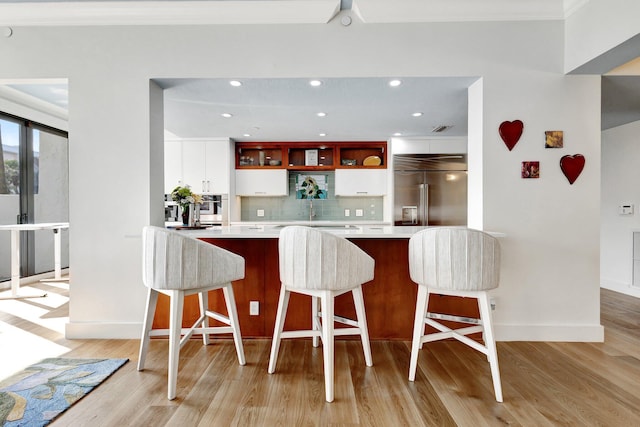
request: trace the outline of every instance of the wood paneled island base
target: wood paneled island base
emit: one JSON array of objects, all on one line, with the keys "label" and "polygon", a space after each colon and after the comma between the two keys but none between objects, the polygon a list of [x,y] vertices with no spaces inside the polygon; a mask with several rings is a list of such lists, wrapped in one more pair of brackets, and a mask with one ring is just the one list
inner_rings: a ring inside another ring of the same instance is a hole
[{"label": "wood paneled island base", "polygon": [[[374,280],[363,285],[364,298],[370,338],[389,340],[411,340],[418,286],[409,278],[408,257],[408,240],[404,238],[393,239],[349,238],[376,260]],[[278,265],[278,238],[265,239],[200,238],[205,241],[243,256],[246,262],[245,279],[233,283],[242,335],[246,338],[269,338],[273,333],[280,285]],[[291,294],[284,330],[311,328],[311,302],[308,296]],[[479,315],[475,299],[440,296],[432,299],[429,309],[433,311],[471,317]],[[169,299],[160,294],[155,316],[154,328],[166,328],[169,323]],[[196,295],[185,299],[183,327],[188,327],[198,319],[198,305]],[[337,298],[335,312],[339,315],[356,318],[351,295],[347,293]],[[222,292],[212,290],[209,297],[210,308],[226,314]],[[250,301],[258,301],[260,306],[259,316],[251,316],[249,311]]]}]

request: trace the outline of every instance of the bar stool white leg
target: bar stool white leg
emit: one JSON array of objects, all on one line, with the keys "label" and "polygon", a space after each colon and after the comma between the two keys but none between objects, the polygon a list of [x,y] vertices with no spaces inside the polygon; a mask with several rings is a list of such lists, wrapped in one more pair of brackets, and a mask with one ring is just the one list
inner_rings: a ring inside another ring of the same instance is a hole
[{"label": "bar stool white leg", "polygon": [[[200,316],[204,318],[200,326],[203,328],[209,327],[209,319],[205,312],[208,310],[208,291],[198,293]],[[210,338],[209,333],[203,332],[202,336],[204,345],[210,345]]]},{"label": "bar stool white leg", "polygon": [[141,345],[139,355],[137,370],[140,371],[144,369],[144,364],[145,362],[150,340],[150,333],[157,304],[158,296],[158,292],[148,287],[147,303],[145,311]]},{"label": "bar stool white leg", "polygon": [[333,402],[334,398],[334,321],[334,299],[331,291],[323,291],[321,298],[321,309],[323,318],[322,325],[322,338],[323,348],[324,370],[325,380],[326,402]]},{"label": "bar stool white leg", "polygon": [[223,292],[227,309],[228,316],[230,321],[230,325],[233,330],[233,336],[237,353],[239,364],[244,365],[246,364],[240,328],[234,295],[232,284],[230,283],[223,288]]},{"label": "bar stool white leg", "polygon": [[170,293],[170,327],[169,350],[168,383],[168,399],[173,400],[176,396],[176,386],[179,362],[180,341],[181,337],[182,320],[184,297],[184,291],[172,290]]},{"label": "bar stool white leg", "polygon": [[365,359],[366,366],[373,366],[371,350],[366,317],[362,287],[360,286],[353,289],[352,291],[358,322]]},{"label": "bar stool white leg", "polygon": [[278,354],[283,330],[284,322],[289,300],[290,292],[288,291],[282,285],[280,292],[273,338],[269,361],[268,372],[271,374],[275,372]]},{"label": "bar stool white leg", "polygon": [[409,381],[414,381],[415,379],[419,351],[422,346],[421,340],[424,334],[425,322],[424,320],[426,315],[428,296],[428,287],[419,285],[417,299],[414,324],[409,374]]}]

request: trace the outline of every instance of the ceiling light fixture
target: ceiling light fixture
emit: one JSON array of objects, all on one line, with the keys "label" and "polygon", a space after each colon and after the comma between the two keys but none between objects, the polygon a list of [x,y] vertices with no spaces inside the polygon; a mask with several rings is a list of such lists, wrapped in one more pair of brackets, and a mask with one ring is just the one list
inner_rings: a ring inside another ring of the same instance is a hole
[{"label": "ceiling light fixture", "polygon": [[421,112],[415,112],[411,115],[414,117],[419,117],[423,115],[423,113]]},{"label": "ceiling light fixture", "polygon": [[237,80],[231,80],[229,83],[230,85],[234,87],[238,87],[242,86],[242,82],[241,82]]},{"label": "ceiling light fixture", "polygon": [[319,80],[312,80],[308,83],[312,86],[315,87],[321,86],[322,84],[323,83]]},{"label": "ceiling light fixture", "polygon": [[221,116],[225,118],[231,118],[232,116],[232,114],[228,113],[222,113]]},{"label": "ceiling light fixture", "polygon": [[396,79],[389,81],[389,86],[393,87],[397,87],[401,85],[403,81]]},{"label": "ceiling light fixture", "polygon": [[252,135],[250,134],[246,133],[242,135],[245,137],[249,137]]},{"label": "ceiling light fixture", "polygon": [[395,136],[402,136],[402,133],[400,132],[396,132],[392,135]]},{"label": "ceiling light fixture", "polygon": [[324,137],[328,135],[325,133],[319,133],[319,136]]},{"label": "ceiling light fixture", "polygon": [[318,112],[317,115],[319,117],[324,117],[328,114],[324,112]]}]

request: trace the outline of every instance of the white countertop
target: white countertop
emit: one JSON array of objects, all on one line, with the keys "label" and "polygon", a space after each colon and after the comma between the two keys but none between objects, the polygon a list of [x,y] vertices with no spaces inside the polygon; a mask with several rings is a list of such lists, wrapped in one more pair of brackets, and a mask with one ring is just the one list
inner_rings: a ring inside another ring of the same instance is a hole
[{"label": "white countertop", "polygon": [[[349,226],[329,224],[314,224],[318,229],[336,234],[346,238],[369,239],[409,239],[413,234],[426,228],[421,226],[401,226],[379,225],[349,225]],[[266,225],[248,224],[246,225],[215,226],[199,230],[181,230],[178,232],[197,238],[221,238],[244,239],[260,239],[264,238],[269,239],[278,238],[280,231],[285,225]],[[505,237],[502,233],[491,232],[489,233],[497,237]]]},{"label": "white countertop", "polygon": [[[262,238],[278,238],[280,232],[284,225],[253,225],[215,226],[200,230],[181,230],[178,232],[197,238],[243,238],[247,239]],[[377,225],[351,225],[347,227],[339,225],[313,225],[319,229],[348,238],[409,238],[416,232],[426,227],[401,227]]]},{"label": "white countertop", "polygon": [[29,231],[49,229],[58,229],[69,228],[69,222],[57,222],[55,223],[46,223],[24,224],[16,224],[0,225],[0,230],[8,230]]}]

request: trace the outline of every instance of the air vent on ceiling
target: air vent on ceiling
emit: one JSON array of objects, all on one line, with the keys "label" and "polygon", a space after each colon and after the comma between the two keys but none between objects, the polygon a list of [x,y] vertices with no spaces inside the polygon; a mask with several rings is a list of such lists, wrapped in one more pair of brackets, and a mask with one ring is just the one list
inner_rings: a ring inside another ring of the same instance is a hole
[{"label": "air vent on ceiling", "polygon": [[439,125],[432,128],[432,133],[439,133],[447,130],[453,126],[450,125]]}]

